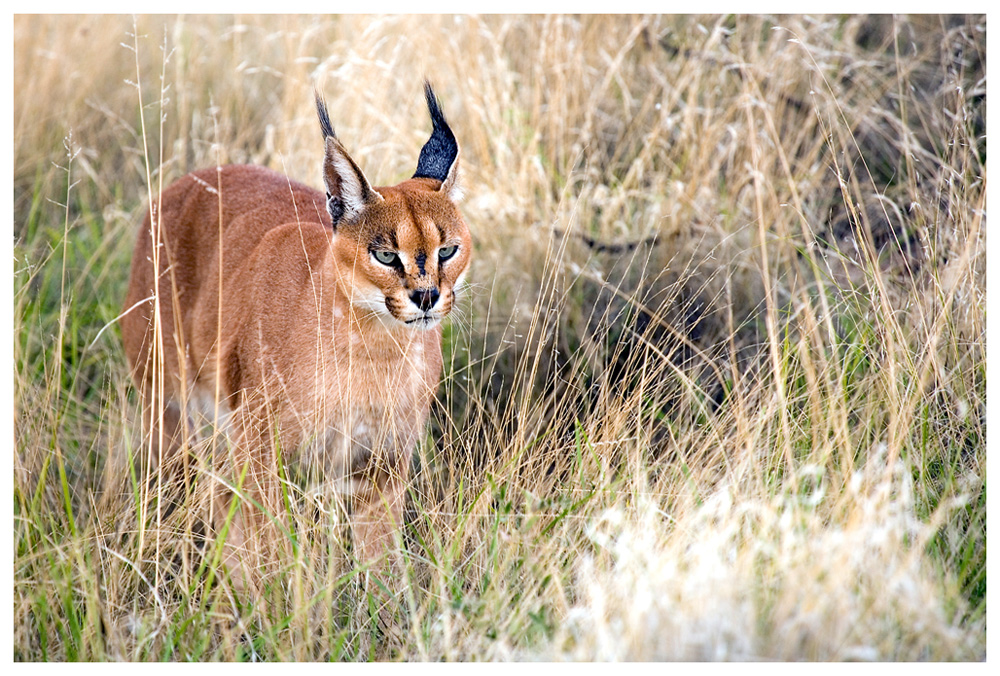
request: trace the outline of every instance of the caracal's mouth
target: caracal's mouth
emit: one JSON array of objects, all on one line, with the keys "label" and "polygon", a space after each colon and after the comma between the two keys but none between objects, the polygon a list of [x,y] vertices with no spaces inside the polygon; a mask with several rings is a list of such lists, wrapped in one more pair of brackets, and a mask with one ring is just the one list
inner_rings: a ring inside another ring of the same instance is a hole
[{"label": "caracal's mouth", "polygon": [[409,327],[420,329],[429,329],[435,327],[440,321],[442,318],[428,314],[403,321]]}]

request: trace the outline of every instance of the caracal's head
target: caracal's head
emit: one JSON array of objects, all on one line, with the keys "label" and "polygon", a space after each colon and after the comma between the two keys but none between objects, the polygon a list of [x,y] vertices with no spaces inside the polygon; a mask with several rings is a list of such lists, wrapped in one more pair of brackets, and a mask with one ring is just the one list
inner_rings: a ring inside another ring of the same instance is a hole
[{"label": "caracal's head", "polygon": [[323,101],[317,96],[317,107],[326,146],[324,169],[328,208],[334,228],[333,253],[342,288],[356,310],[377,315],[390,326],[426,329],[436,326],[453,308],[457,288],[461,286],[471,258],[471,240],[468,228],[455,204],[459,196],[458,179],[458,144],[441,111],[430,85],[425,83],[425,93],[433,125],[433,133],[421,151],[416,172],[413,177],[395,186],[373,188],[335,135]]}]

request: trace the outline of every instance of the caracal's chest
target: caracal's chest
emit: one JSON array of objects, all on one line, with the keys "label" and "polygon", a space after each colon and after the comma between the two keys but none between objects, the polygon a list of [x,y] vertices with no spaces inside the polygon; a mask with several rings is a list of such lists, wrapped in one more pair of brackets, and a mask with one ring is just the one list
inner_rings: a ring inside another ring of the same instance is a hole
[{"label": "caracal's chest", "polygon": [[[282,415],[282,426],[294,429],[302,443],[297,456],[304,466],[314,467],[343,478],[357,474],[374,462],[391,466],[408,460],[424,426],[441,371],[440,330],[387,330],[376,317],[364,323],[337,311],[328,331],[322,331],[325,344],[317,353],[317,359],[313,367],[299,374],[307,397],[294,397],[299,401]],[[299,415],[296,409],[308,414]]]}]

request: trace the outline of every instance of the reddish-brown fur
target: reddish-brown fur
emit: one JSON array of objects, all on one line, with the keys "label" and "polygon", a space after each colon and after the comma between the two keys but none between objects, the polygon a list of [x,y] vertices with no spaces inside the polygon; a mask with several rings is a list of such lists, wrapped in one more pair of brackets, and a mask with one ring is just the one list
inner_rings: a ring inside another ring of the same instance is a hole
[{"label": "reddish-brown fur", "polygon": [[[148,214],[136,244],[122,330],[124,346],[145,404],[151,434],[149,466],[155,467],[182,446],[186,416],[200,411],[227,431],[228,458],[214,467],[233,482],[246,470],[241,493],[270,510],[280,510],[276,441],[286,465],[307,482],[328,486],[350,499],[355,549],[359,559],[372,562],[390,549],[400,520],[411,453],[424,426],[442,368],[440,320],[452,310],[455,287],[467,269],[472,247],[468,229],[454,203],[458,147],[446,178],[412,178],[393,187],[371,188],[332,132],[326,139],[325,178],[328,190],[347,207],[342,220],[332,224],[325,195],[260,166],[228,166],[191,173],[165,189]],[[271,519],[244,499],[229,527],[225,557],[235,582],[255,580],[264,559],[259,538]],[[232,496],[227,488],[218,499],[214,524],[222,529]],[[398,267],[379,263],[375,251],[398,253]],[[151,244],[158,229],[158,277]]]}]

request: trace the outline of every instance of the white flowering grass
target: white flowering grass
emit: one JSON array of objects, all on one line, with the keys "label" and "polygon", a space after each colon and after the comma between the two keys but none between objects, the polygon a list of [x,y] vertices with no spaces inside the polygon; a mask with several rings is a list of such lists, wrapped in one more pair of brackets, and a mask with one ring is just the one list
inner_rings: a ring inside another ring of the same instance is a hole
[{"label": "white flowering grass", "polygon": [[[942,654],[975,659],[978,647],[963,630],[958,617],[941,595],[939,571],[923,551],[943,519],[919,519],[907,466],[900,462],[892,472],[885,472],[884,454],[875,453],[853,476],[841,496],[798,496],[783,492],[769,499],[749,497],[739,486],[722,486],[679,522],[660,509],[652,498],[640,498],[632,509],[612,508],[600,515],[586,531],[597,552],[583,557],[574,570],[580,600],[570,608],[549,658],[578,660],[646,661],[759,660],[926,660]],[[958,499],[941,507],[943,513],[963,506]]]}]

